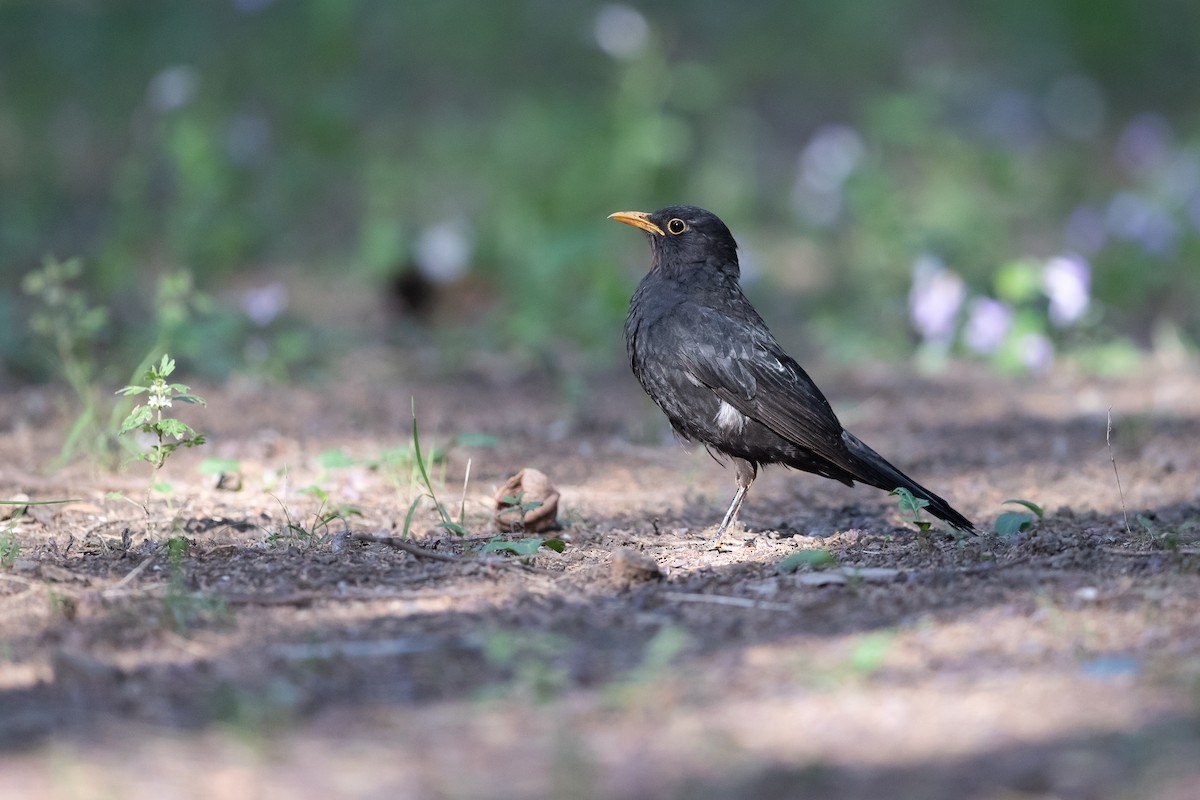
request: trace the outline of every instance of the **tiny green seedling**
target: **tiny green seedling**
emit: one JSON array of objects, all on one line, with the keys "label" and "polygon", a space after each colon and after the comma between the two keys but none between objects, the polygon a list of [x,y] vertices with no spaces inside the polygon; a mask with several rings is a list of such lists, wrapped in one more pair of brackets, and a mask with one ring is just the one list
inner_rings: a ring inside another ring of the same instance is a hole
[{"label": "tiny green seedling", "polygon": [[289,539],[300,544],[302,548],[322,546],[333,539],[334,533],[330,524],[339,519],[346,525],[346,519],[351,516],[362,516],[362,511],[352,504],[345,503],[330,507],[328,493],[316,485],[298,489],[299,493],[313,495],[320,503],[312,518],[312,522],[306,527],[301,521],[293,520],[287,508],[280,503],[287,521],[283,531],[268,534],[267,543],[274,546],[282,540]]},{"label": "tiny green seedling", "polygon": [[527,513],[544,505],[543,501],[537,500],[524,501],[525,491],[523,490],[514,495],[506,495],[500,498],[500,502],[504,508],[498,512],[497,517],[515,516],[515,523],[511,525],[510,530],[523,529],[524,520]]},{"label": "tiny green seedling", "polygon": [[125,396],[148,395],[145,403],[136,405],[123,422],[119,432],[120,436],[135,430],[154,436],[156,441],[145,451],[139,453],[135,458],[151,463],[157,472],[178,448],[189,448],[201,445],[205,442],[205,437],[180,420],[163,416],[163,409],[171,407],[174,401],[192,404],[207,405],[201,397],[191,394],[189,387],[179,383],[169,384],[166,380],[174,371],[176,362],[164,353],[159,365],[150,367],[143,376],[147,385],[128,385],[116,393]]},{"label": "tiny green seedling", "polygon": [[997,517],[994,528],[996,533],[1003,537],[1011,536],[1028,530],[1044,518],[1044,508],[1030,501],[1019,499],[1005,500],[1004,505],[1013,504],[1027,508],[1030,513],[1023,511],[1005,511]]},{"label": "tiny green seedling", "polygon": [[800,550],[789,555],[778,564],[778,571],[785,574],[795,572],[802,566],[807,565],[818,569],[835,563],[835,559],[829,551],[824,549],[817,549],[813,550]]},{"label": "tiny green seedling", "polygon": [[898,506],[901,513],[911,515],[910,523],[914,525],[921,534],[927,533],[932,527],[932,523],[921,518],[921,510],[929,505],[929,501],[923,498],[915,497],[909,489],[902,487],[898,487],[889,494],[899,497]]}]

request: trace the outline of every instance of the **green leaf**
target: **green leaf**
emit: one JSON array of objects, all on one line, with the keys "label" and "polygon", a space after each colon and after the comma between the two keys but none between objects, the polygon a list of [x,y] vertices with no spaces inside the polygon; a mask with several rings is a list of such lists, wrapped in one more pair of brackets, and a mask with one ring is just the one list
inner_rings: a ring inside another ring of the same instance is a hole
[{"label": "green leaf", "polygon": [[817,568],[832,564],[835,560],[829,551],[822,549],[814,550],[800,550],[789,555],[779,563],[778,570],[783,573],[795,572],[800,566],[807,565]]},{"label": "green leaf", "polygon": [[411,460],[412,456],[411,449],[406,446],[397,446],[382,450],[371,466],[378,466],[402,464]]},{"label": "green leaf", "polygon": [[901,511],[906,511],[915,514],[929,505],[929,501],[923,498],[918,498],[913,495],[911,491],[903,487],[899,487],[889,493],[899,498],[898,506]]},{"label": "green leaf", "polygon": [[140,394],[149,391],[149,387],[130,385],[116,391],[115,394],[125,396],[130,396]]},{"label": "green leaf", "polygon": [[1034,519],[1033,515],[1022,512],[1010,511],[999,515],[995,522],[995,532],[1001,536],[1011,536],[1026,530],[1032,526]]},{"label": "green leaf", "polygon": [[487,543],[482,550],[481,553],[498,552],[508,552],[521,557],[529,557],[535,555],[540,548],[544,545],[560,553],[566,544],[560,539],[545,540],[539,537],[528,537],[514,541],[506,541],[495,539]]},{"label": "green leaf", "polygon": [[404,521],[402,532],[402,539],[409,539],[411,525],[415,512],[422,498],[419,495],[411,502]]},{"label": "green leaf", "polygon": [[315,485],[312,485],[300,488],[296,490],[298,494],[308,494],[318,499],[323,504],[328,502],[329,497],[327,492],[320,487]]},{"label": "green leaf", "polygon": [[235,459],[210,457],[203,460],[198,467],[200,474],[205,475],[219,475],[229,473],[240,473],[241,469],[240,462]]},{"label": "green leaf", "polygon": [[138,405],[131,411],[122,424],[119,434],[124,434],[131,430],[138,428],[147,423],[153,418],[153,410],[146,406]]},{"label": "green leaf", "polygon": [[178,440],[195,436],[195,431],[185,423],[180,420],[173,418],[165,418],[156,423],[156,429],[164,436],[171,436]]},{"label": "green leaf", "polygon": [[203,406],[207,405],[205,400],[199,396],[187,394],[178,394],[173,399],[174,401],[189,404],[194,404]]},{"label": "green leaf", "polygon": [[359,463],[356,459],[352,458],[339,448],[325,451],[318,455],[316,460],[319,466],[325,469],[335,469],[346,468],[358,465]]},{"label": "green leaf", "polygon": [[1040,506],[1030,501],[1019,499],[1011,499],[1004,501],[1004,504],[1016,504],[1025,507],[1031,511],[1040,519],[1044,519],[1044,509]]},{"label": "green leaf", "polygon": [[1030,260],[1015,260],[1002,265],[995,273],[995,290],[998,298],[1014,303],[1019,303],[1036,298],[1041,291],[1041,270],[1039,264]]}]

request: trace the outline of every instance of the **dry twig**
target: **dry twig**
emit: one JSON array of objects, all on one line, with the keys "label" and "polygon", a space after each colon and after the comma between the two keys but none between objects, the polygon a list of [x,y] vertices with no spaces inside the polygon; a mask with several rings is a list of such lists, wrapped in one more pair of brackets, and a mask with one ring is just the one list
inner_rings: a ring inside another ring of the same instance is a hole
[{"label": "dry twig", "polygon": [[402,550],[417,557],[446,562],[452,562],[460,560],[455,556],[449,555],[427,549],[405,539],[377,532],[358,531],[348,533],[352,540],[380,543]]}]

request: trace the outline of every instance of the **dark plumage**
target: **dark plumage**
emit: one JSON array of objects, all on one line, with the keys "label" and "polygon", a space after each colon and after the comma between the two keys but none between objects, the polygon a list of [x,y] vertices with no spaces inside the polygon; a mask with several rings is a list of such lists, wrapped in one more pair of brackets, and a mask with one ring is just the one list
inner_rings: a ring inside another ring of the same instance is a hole
[{"label": "dark plumage", "polygon": [[901,487],[928,501],[928,512],[962,530],[972,530],[972,523],[940,497],[915,482],[842,427],[826,398],[797,362],[785,353],[740,289],[736,243],[724,223],[710,212],[692,206],[674,206],[654,212],[617,212],[609,217],[647,231],[652,249],[652,265],[632,297],[624,331],[632,370],[647,393],[662,408],[677,433],[733,460],[739,488],[718,530],[718,537],[734,519],[760,465],[777,463],[852,485],[855,480],[889,491]]}]

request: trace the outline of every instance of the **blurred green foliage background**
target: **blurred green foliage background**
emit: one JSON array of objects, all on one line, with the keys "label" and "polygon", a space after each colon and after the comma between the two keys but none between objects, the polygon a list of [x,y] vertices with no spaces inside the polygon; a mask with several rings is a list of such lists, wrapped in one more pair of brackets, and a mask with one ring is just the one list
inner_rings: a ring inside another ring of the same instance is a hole
[{"label": "blurred green foliage background", "polygon": [[[663,0],[642,5],[542,0],[384,0],[0,1],[0,271],[3,374],[27,379],[40,373],[20,280],[50,257],[83,259],[82,289],[110,312],[106,346],[152,339],[156,280],[185,270],[207,292],[234,285],[258,292],[211,308],[174,332],[173,352],[218,374],[247,367],[250,352],[300,363],[322,342],[258,286],[286,275],[344,282],[347,291],[378,291],[411,272],[443,295],[473,293],[484,301],[453,304],[435,319],[435,334],[463,325],[473,346],[602,362],[620,358],[620,319],[647,257],[644,241],[604,218],[609,212],[691,202],[721,214],[740,240],[749,292],[772,322],[796,321],[813,352],[832,358],[894,358],[913,352],[974,355],[1007,368],[1038,367],[1037,353],[1075,353],[1100,370],[1162,346],[1188,350],[1200,337],[1200,47],[1200,5],[1188,0],[1026,0],[973,4],[928,0],[869,2]],[[1046,263],[1070,258],[1082,277],[1084,307],[1056,316]]]}]

